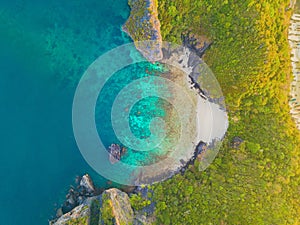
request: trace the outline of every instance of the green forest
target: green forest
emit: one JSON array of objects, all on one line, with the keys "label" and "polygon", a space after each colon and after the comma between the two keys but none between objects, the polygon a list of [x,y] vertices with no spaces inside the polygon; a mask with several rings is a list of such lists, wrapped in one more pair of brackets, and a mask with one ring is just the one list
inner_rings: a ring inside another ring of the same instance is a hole
[{"label": "green forest", "polygon": [[[225,139],[217,157],[206,171],[199,172],[197,163],[186,171],[184,175],[179,174],[165,182],[157,184],[152,187],[154,191],[153,197],[157,204],[155,214],[157,218],[157,224],[199,224],[300,224],[300,170],[299,165],[300,135],[289,113],[288,103],[291,78],[290,52],[287,36],[289,21],[292,11],[289,7],[290,0],[203,0],[199,1],[189,0],[159,0],[158,4],[162,35],[164,40],[180,43],[181,34],[188,31],[194,34],[207,36],[214,43],[204,56],[204,60],[210,67],[219,81],[225,96],[229,117],[229,128]],[[244,141],[238,148],[234,147],[232,141],[234,137],[241,137]]]}]

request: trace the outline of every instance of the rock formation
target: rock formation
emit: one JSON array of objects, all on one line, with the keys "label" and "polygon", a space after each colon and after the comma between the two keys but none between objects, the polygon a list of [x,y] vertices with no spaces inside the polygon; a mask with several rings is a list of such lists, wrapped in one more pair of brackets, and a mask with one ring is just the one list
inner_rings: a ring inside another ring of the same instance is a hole
[{"label": "rock formation", "polygon": [[160,60],[163,57],[162,52],[162,38],[160,30],[160,22],[158,18],[157,7],[157,0],[129,0],[128,3],[131,8],[131,13],[129,18],[123,27],[123,30],[132,38],[134,42],[136,47],[148,61],[153,62]]},{"label": "rock formation", "polygon": [[113,217],[114,222],[116,225],[131,224],[133,223],[133,218],[134,216],[133,211],[131,207],[129,198],[127,194],[115,188],[111,188],[113,189],[106,190],[102,195],[102,199],[108,201],[109,205],[110,205]]},{"label": "rock formation", "polygon": [[88,174],[85,175],[81,177],[76,177],[76,187],[71,186],[66,197],[66,199],[62,207],[57,210],[57,215],[58,217],[65,213],[69,212],[77,206],[83,203],[87,198],[95,195],[98,191],[95,187],[92,180]]},{"label": "rock formation", "polygon": [[212,41],[209,40],[206,36],[202,35],[201,36],[193,34],[191,32],[187,32],[183,34],[182,33],[181,38],[184,46],[185,46],[196,53],[200,58],[203,57],[204,54],[207,49],[212,45]]},{"label": "rock formation", "polygon": [[78,224],[80,221],[80,224],[88,224],[89,217],[90,213],[90,209],[88,205],[84,204],[83,204],[76,207],[71,211],[63,215],[55,221],[50,221],[49,224],[52,225],[57,225],[74,224]]},{"label": "rock formation", "polygon": [[80,186],[84,188],[88,193],[92,193],[95,192],[95,188],[92,180],[88,174],[87,174],[83,176],[80,182]]},{"label": "rock formation", "polygon": [[49,225],[79,224],[84,225],[98,225],[115,224],[113,225],[133,224],[134,218],[134,214],[130,204],[129,198],[127,194],[115,188],[113,188],[105,191],[100,195],[88,198],[80,205],[76,207],[72,210],[53,221],[50,221]]},{"label": "rock formation", "polygon": [[120,160],[121,156],[121,147],[117,144],[111,144],[109,147],[109,159],[112,164],[114,164]]}]

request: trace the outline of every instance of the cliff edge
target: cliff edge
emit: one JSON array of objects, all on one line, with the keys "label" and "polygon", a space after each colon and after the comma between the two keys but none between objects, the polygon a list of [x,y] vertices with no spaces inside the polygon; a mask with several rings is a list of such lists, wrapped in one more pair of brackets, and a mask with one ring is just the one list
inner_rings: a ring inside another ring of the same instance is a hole
[{"label": "cliff edge", "polygon": [[153,62],[161,60],[163,56],[162,51],[162,38],[160,28],[160,22],[158,18],[157,4],[157,0],[129,0],[128,3],[131,8],[131,12],[129,17],[123,27],[123,31],[127,33],[133,40],[136,47],[148,61]]},{"label": "cliff edge", "polygon": [[133,224],[134,220],[134,214],[130,204],[129,196],[125,193],[115,188],[104,191],[101,195],[97,196],[88,198],[80,205],[74,208],[74,209],[58,218],[58,219],[54,221],[50,221],[49,225],[64,225],[68,224],[95,225],[106,225],[110,224],[114,225]]}]

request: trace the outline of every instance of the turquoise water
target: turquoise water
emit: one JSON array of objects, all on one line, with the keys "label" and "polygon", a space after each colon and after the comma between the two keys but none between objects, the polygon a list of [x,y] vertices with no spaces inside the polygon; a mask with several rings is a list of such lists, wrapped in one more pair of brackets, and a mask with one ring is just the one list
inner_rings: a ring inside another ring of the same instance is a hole
[{"label": "turquoise water", "polygon": [[[0,4],[0,101],[1,128],[0,133],[1,146],[0,157],[0,225],[42,225],[48,223],[48,219],[55,214],[55,207],[62,202],[70,184],[74,182],[75,176],[89,172],[99,186],[106,187],[107,181],[99,176],[85,163],[78,150],[73,136],[71,120],[72,100],[76,85],[86,68],[100,55],[109,50],[130,40],[120,29],[128,16],[129,10],[126,0],[91,0],[79,1],[51,0],[46,2],[34,0],[27,1],[21,0],[12,1],[2,0]],[[111,134],[103,134],[109,138]],[[157,101],[152,99],[153,104]]]},{"label": "turquoise water", "polygon": [[[126,146],[126,154],[123,155],[121,160],[125,163],[135,166],[149,165],[150,164],[156,162],[156,158],[166,154],[165,149],[162,149],[161,146],[174,144],[170,139],[175,137],[174,132],[170,130],[170,123],[168,123],[168,114],[165,109],[173,106],[165,100],[161,98],[160,89],[163,87],[155,86],[155,96],[148,97],[140,99],[141,97],[141,92],[147,89],[149,85],[148,83],[143,83],[135,88],[134,93],[130,92],[128,96],[127,95],[121,96],[126,99],[136,98],[140,100],[130,108],[130,105],[126,107],[127,111],[130,110],[129,121],[131,131],[136,138],[141,139],[149,138],[152,134],[150,130],[150,124],[153,118],[159,117],[166,122],[166,136],[163,141],[158,147],[154,147],[149,151],[137,151]],[[133,81],[138,79],[147,77],[153,81],[158,77],[169,71],[161,65],[163,64],[137,63],[124,68],[116,73],[107,81],[99,95],[96,110],[96,121],[99,134],[104,145],[107,149],[112,143],[117,143],[123,146],[115,134],[112,124],[111,111],[114,101],[119,93],[123,89]],[[124,120],[124,116],[120,116],[120,118],[113,118],[118,125],[118,120]],[[153,141],[159,143],[159,137]],[[110,122],[103,123],[103,121],[108,121]],[[122,112],[117,113],[122,115]],[[175,120],[179,118],[176,116]]]}]

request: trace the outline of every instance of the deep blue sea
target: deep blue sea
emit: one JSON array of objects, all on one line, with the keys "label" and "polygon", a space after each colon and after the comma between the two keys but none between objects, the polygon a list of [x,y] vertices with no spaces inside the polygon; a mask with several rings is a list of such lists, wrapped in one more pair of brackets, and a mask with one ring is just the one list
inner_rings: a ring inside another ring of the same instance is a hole
[{"label": "deep blue sea", "polygon": [[72,129],[72,102],[76,85],[85,70],[96,58],[105,52],[117,46],[132,41],[120,29],[128,17],[130,10],[127,4],[127,0],[86,0],[82,1],[56,0],[43,1],[33,0],[0,0],[0,120],[1,124],[0,135],[1,148],[0,153],[0,225],[41,225],[48,224],[48,219],[55,215],[55,210],[63,201],[69,187],[73,183],[76,176],[89,172],[98,186],[106,187],[107,181],[99,176],[86,164],[77,148]]}]

